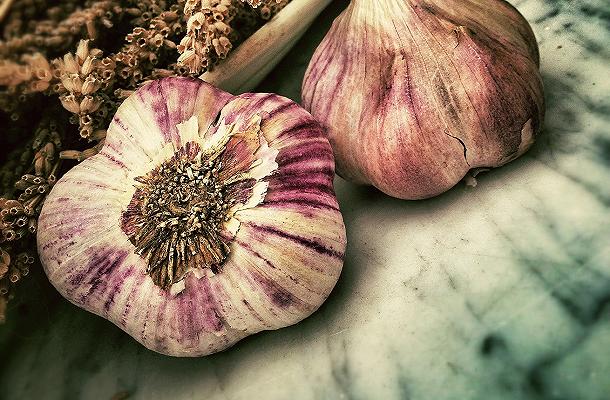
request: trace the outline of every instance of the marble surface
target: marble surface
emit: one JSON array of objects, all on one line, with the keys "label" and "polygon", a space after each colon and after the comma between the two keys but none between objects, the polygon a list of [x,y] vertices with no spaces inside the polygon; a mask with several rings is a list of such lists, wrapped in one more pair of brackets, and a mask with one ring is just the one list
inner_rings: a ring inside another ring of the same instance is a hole
[{"label": "marble surface", "polygon": [[[8,323],[0,329],[0,397],[4,399],[110,399],[119,392],[130,393],[130,399],[595,399],[610,399],[610,71],[610,3],[606,0],[522,0],[513,2],[532,24],[540,44],[548,111],[545,130],[529,154],[505,167],[480,176],[476,189],[461,184],[438,199],[416,202],[393,200],[370,188],[354,186],[337,178],[337,192],[344,214],[349,241],[343,276],[327,303],[310,318],[293,327],[248,338],[224,353],[200,359],[173,359],[148,351],[110,323],[80,310],[60,298],[39,272],[22,285],[21,296],[11,304]],[[260,88],[298,99],[301,78],[312,51],[346,1],[336,0]]]}]

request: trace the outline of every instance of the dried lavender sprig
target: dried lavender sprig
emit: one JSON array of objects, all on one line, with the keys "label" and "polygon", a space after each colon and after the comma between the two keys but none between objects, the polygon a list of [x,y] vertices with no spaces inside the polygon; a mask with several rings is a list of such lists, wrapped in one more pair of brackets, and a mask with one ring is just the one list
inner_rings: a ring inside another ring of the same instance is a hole
[{"label": "dried lavender sprig", "polygon": [[[62,146],[57,124],[50,120],[45,120],[39,126],[30,147],[34,151],[34,155],[25,174],[14,184],[15,188],[20,194],[15,198],[0,198],[0,323],[4,321],[5,316],[6,304],[13,291],[13,287],[25,276],[29,274],[30,266],[36,262],[35,252],[32,248],[37,227],[37,219],[43,204],[44,200],[57,180],[61,160],[58,157],[58,151]],[[25,151],[23,155],[29,155],[30,151]]]}]

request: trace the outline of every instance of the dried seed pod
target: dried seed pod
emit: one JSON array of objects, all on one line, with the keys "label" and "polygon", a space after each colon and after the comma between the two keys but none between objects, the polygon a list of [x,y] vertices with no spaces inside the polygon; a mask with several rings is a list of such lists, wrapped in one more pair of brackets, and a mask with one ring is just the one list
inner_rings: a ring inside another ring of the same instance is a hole
[{"label": "dried seed pod", "polygon": [[150,349],[170,355],[193,356],[210,354],[225,349],[249,334],[291,325],[312,314],[328,296],[340,274],[346,241],[344,226],[333,189],[334,166],[330,144],[319,124],[304,110],[286,98],[270,94],[246,94],[234,97],[200,80],[187,78],[165,78],[142,87],[122,104],[108,130],[103,149],[68,172],[55,185],[44,204],[38,224],[38,249],[42,263],[51,282],[69,301],[110,320]]},{"label": "dried seed pod", "polygon": [[544,110],[542,85],[538,67],[538,50],[534,35],[526,20],[507,2],[500,0],[382,0],[374,3],[369,0],[352,0],[349,6],[336,20],[314,55],[305,76],[302,93],[303,104],[328,130],[340,175],[355,182],[373,185],[389,195],[406,199],[416,199],[430,197],[448,190],[464,177],[470,169],[500,166],[524,153],[531,145],[542,126]]}]

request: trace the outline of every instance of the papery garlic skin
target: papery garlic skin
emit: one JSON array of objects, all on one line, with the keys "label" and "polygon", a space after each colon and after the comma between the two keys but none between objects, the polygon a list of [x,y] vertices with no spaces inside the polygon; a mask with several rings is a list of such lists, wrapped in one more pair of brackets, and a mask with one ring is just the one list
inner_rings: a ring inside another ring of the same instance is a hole
[{"label": "papery garlic skin", "polygon": [[354,0],[337,19],[315,53],[306,72],[302,90],[303,105],[327,128],[336,158],[337,172],[348,180],[371,185],[392,196],[405,199],[419,199],[435,196],[453,187],[470,169],[497,167],[523,154],[532,144],[543,123],[544,103],[537,45],[532,31],[525,19],[508,2],[496,0]]},{"label": "papery garlic skin", "polygon": [[[58,181],[45,203],[39,219],[38,248],[44,269],[53,285],[70,301],[113,322],[147,347],[161,353],[177,356],[200,356],[220,351],[251,334],[294,324],[314,312],[329,295],[341,272],[346,241],[344,225],[333,190],[334,162],[328,139],[318,123],[304,110],[288,99],[272,94],[245,94],[235,97],[197,79],[167,78],[146,85],[125,101],[112,121],[103,150],[71,170]],[[122,228],[121,219],[136,190],[134,178],[142,176],[169,158],[187,142],[196,142],[205,147],[230,130],[241,133],[254,122],[260,124],[260,147],[256,155],[268,161],[253,163],[248,172],[257,178],[256,188],[228,217],[223,234],[230,236],[228,256],[216,274],[206,267],[190,269],[184,277],[165,289],[156,284],[146,272],[147,265]]]}]

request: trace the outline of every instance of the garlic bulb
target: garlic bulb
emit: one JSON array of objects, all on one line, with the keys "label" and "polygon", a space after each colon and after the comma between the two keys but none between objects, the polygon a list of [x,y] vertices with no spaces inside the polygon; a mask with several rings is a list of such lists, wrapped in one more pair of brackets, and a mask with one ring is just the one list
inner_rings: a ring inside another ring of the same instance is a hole
[{"label": "garlic bulb", "polygon": [[339,174],[356,182],[373,185],[389,195],[406,199],[427,198],[444,192],[461,180],[470,169],[497,167],[523,154],[531,145],[543,122],[544,106],[537,45],[533,33],[525,19],[508,2],[497,0],[353,0],[336,21],[316,51],[306,73],[302,90],[303,104],[329,131]]},{"label": "garlic bulb", "polygon": [[253,333],[292,325],[311,314],[326,299],[339,277],[346,243],[344,226],[333,189],[334,166],[330,144],[319,124],[296,103],[274,94],[246,94],[235,97],[202,81],[188,78],[168,78],[147,84],[127,99],[120,107],[109,128],[105,144],[100,152],[72,169],[57,182],[46,201],[39,218],[38,249],[44,269],[53,285],[72,303],[110,320],[150,349],[175,356],[198,356],[217,352]]}]

